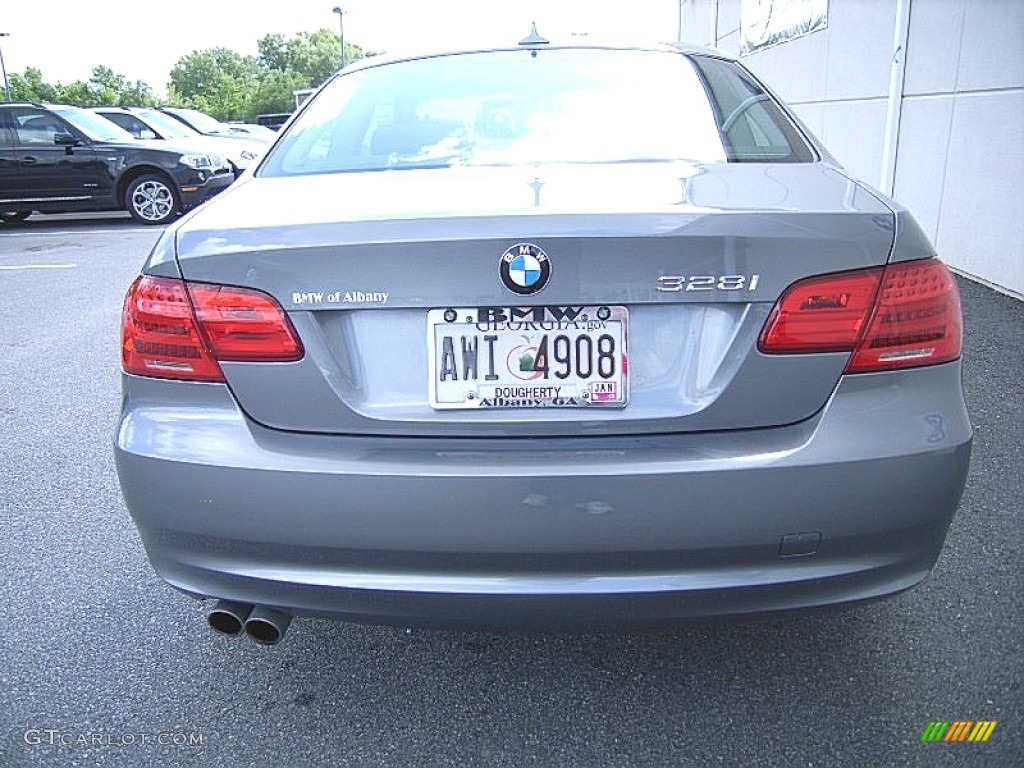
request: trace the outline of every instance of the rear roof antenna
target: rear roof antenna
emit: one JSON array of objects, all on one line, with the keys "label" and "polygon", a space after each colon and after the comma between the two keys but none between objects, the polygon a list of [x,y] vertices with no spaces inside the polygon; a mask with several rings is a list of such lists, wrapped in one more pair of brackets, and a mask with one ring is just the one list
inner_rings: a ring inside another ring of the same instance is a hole
[{"label": "rear roof antenna", "polygon": [[518,42],[518,45],[531,45],[548,44],[550,41],[542,37],[538,34],[535,22],[531,22],[531,30],[529,35]]}]

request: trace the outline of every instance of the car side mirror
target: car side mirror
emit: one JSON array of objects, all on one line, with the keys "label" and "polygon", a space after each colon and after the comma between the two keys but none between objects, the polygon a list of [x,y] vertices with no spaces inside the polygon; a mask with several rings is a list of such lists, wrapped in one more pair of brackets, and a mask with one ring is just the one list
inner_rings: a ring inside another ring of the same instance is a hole
[{"label": "car side mirror", "polygon": [[71,154],[72,147],[81,145],[82,144],[81,140],[69,133],[55,133],[54,138],[54,144],[60,146],[64,146],[67,154]]},{"label": "car side mirror", "polygon": [[152,140],[157,138],[156,133],[151,130],[144,129],[140,131],[138,138],[145,140]]}]

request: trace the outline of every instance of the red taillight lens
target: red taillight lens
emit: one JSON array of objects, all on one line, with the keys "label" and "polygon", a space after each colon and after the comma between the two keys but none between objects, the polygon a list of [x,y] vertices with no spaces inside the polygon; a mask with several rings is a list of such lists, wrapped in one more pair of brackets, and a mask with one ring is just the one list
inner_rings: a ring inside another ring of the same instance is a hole
[{"label": "red taillight lens", "polygon": [[256,290],[198,283],[187,283],[199,325],[203,330],[218,361],[289,362],[302,359],[303,348],[291,323],[278,303],[269,295]]},{"label": "red taillight lens", "polygon": [[145,376],[202,381],[223,381],[223,374],[195,322],[185,286],[181,280],[141,275],[133,284],[126,295],[122,318],[122,364],[126,372]]},{"label": "red taillight lens", "polygon": [[759,350],[769,354],[791,354],[848,351],[853,352],[845,370],[849,373],[885,370],[943,363],[958,358],[961,350],[962,324],[959,295],[954,278],[942,263],[933,258],[862,271],[823,276],[801,281],[788,288],[776,305],[759,339]]},{"label": "red taillight lens", "polygon": [[794,284],[787,289],[774,308],[759,341],[761,352],[783,354],[850,351],[854,348],[872,308],[882,272],[881,268],[806,279]]},{"label": "red taillight lens", "polygon": [[960,357],[962,345],[962,316],[959,291],[954,277],[941,262],[932,259],[891,265],[886,268],[874,311],[867,330],[846,367],[847,372],[863,372],[937,364],[951,361]]},{"label": "red taillight lens", "polygon": [[300,359],[304,351],[286,315],[272,297],[254,290],[201,284],[187,284],[177,279],[141,275],[133,284],[126,295],[122,319],[122,360],[124,371],[139,375],[197,381],[225,381],[217,360],[233,360],[286,362]]}]

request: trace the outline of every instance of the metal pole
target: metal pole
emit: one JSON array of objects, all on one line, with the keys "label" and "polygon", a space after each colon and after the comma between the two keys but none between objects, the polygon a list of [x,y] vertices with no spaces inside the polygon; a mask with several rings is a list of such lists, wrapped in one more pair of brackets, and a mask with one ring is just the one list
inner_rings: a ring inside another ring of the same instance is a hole
[{"label": "metal pole", "polygon": [[709,46],[715,49],[718,45],[718,29],[719,7],[719,0],[712,0],[712,6],[709,15]]},{"label": "metal pole", "polygon": [[345,67],[346,61],[344,38],[344,32],[343,17],[344,11],[339,7],[334,7],[333,12],[339,15],[340,39],[340,60],[342,69]]},{"label": "metal pole", "polygon": [[905,65],[906,61],[912,0],[897,0],[894,34],[893,53],[890,63],[890,73],[881,175],[879,186],[882,192],[891,197],[895,191],[895,177],[904,93]]},{"label": "metal pole", "polygon": [[[6,99],[9,103],[11,100],[11,94],[2,52],[2,47],[0,47],[0,69],[2,69],[5,90],[6,92]],[[5,32],[0,34],[0,37],[6,37],[10,34]]]}]

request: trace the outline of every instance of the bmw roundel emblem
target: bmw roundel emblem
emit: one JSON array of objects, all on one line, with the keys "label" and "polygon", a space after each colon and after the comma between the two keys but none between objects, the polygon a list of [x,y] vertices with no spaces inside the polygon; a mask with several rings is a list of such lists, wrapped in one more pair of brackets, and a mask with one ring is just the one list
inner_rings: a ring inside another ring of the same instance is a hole
[{"label": "bmw roundel emblem", "polygon": [[499,261],[499,270],[502,281],[506,288],[520,295],[528,295],[536,293],[544,288],[551,276],[551,263],[542,249],[531,243],[519,243],[506,250]]}]

